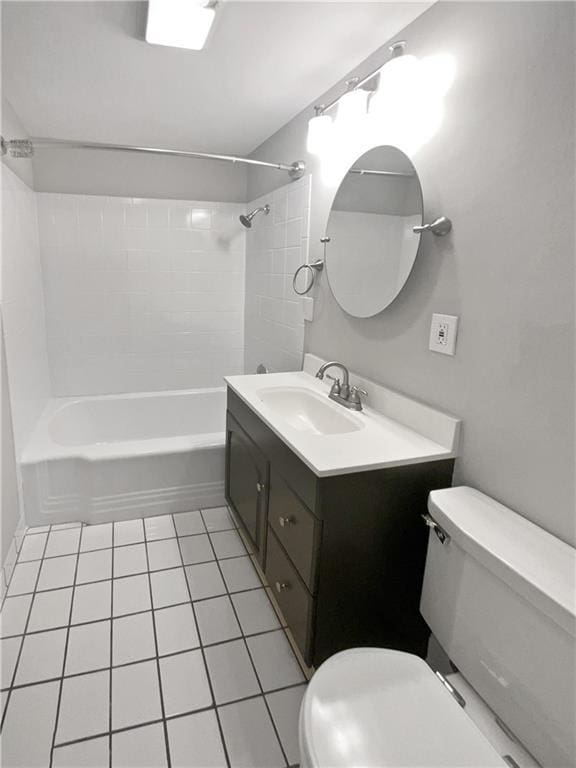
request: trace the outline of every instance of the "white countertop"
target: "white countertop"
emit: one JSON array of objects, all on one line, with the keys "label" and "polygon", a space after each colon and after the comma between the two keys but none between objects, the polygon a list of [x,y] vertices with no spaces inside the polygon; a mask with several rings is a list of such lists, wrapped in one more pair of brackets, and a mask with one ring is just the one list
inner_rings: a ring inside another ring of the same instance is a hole
[{"label": "white countertop", "polygon": [[[322,477],[453,458],[457,455],[460,420],[370,381],[350,374],[351,383],[358,384],[368,392],[363,410],[359,412],[349,410],[328,398],[330,382],[321,381],[312,374],[324,361],[306,354],[304,371],[261,375],[240,375],[225,377],[227,384],[316,475]],[[356,421],[357,430],[338,434],[315,434],[295,428],[273,407],[262,401],[261,393],[276,387],[306,389],[316,397],[322,397],[326,404]],[[336,368],[329,373],[337,374]]]}]

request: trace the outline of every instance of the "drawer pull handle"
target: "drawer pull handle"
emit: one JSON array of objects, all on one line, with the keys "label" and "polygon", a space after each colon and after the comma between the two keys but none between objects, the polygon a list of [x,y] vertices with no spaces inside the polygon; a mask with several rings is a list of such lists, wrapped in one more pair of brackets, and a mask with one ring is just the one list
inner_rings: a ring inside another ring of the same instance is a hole
[{"label": "drawer pull handle", "polygon": [[265,487],[263,483],[259,482],[257,482],[256,486],[258,494],[259,493],[261,493],[264,489]]},{"label": "drawer pull handle", "polygon": [[275,584],[276,591],[279,593],[288,589],[289,589],[289,583],[285,582],[278,582],[278,580]]},{"label": "drawer pull handle", "polygon": [[278,521],[281,527],[289,527],[289,526],[294,524],[294,522],[293,518],[289,517],[280,517],[279,516]]}]

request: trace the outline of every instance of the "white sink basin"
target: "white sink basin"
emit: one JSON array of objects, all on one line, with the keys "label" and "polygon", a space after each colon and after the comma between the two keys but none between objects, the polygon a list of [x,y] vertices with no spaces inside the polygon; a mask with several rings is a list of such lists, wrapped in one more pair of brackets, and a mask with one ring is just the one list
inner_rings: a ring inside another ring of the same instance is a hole
[{"label": "white sink basin", "polygon": [[274,411],[293,428],[301,432],[319,435],[331,435],[355,432],[363,428],[363,423],[344,410],[343,406],[335,405],[328,401],[326,395],[321,396],[303,387],[273,387],[256,390],[256,394],[263,403]]}]

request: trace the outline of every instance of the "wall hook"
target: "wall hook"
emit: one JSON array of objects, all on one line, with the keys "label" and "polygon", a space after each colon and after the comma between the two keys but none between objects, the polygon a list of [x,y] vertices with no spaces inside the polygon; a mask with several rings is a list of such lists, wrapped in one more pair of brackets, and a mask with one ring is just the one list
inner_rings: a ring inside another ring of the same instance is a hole
[{"label": "wall hook", "polygon": [[420,233],[430,231],[437,236],[446,236],[452,229],[452,223],[450,219],[444,216],[441,216],[430,223],[419,226],[413,226],[413,232]]}]

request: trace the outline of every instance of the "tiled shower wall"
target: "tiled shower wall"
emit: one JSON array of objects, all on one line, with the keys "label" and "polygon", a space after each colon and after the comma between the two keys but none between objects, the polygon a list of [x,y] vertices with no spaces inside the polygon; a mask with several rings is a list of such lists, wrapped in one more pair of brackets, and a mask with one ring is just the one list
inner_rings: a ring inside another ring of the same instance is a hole
[{"label": "tiled shower wall", "polygon": [[268,203],[272,209],[268,217],[260,214],[254,219],[253,226],[247,233],[246,246],[245,350],[245,373],[254,373],[260,362],[270,371],[300,370],[302,361],[304,334],[303,303],[293,289],[292,278],[298,266],[308,261],[309,214],[311,177],[307,175],[295,182],[285,185],[271,193],[249,203],[247,208],[251,210]]},{"label": "tiled shower wall", "polygon": [[245,231],[237,219],[245,206],[232,203],[163,200],[43,193],[38,195],[41,255],[44,280],[49,354],[54,397],[219,386],[224,375],[243,372]]}]

